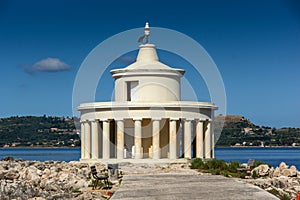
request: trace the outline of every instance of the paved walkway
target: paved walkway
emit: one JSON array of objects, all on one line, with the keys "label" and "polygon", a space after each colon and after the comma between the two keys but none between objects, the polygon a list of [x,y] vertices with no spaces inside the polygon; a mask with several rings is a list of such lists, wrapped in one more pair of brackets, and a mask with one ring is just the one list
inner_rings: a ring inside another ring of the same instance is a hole
[{"label": "paved walkway", "polygon": [[240,200],[251,199],[255,200],[260,199],[268,200],[269,199],[279,199],[269,193],[253,185],[242,182],[237,179],[220,176],[203,174],[187,174],[170,172],[172,173],[142,174],[130,174],[124,176],[121,186],[111,198],[113,200],[121,199],[124,200],[131,200],[136,199],[140,200],[164,199],[203,199],[207,200],[212,199],[236,199]]}]

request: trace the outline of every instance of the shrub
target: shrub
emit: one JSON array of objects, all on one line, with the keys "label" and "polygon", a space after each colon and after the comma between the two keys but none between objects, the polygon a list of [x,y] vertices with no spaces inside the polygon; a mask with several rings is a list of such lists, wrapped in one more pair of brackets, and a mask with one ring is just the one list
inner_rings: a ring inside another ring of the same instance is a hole
[{"label": "shrub", "polygon": [[[96,187],[102,187],[104,184],[101,180],[97,182]],[[89,187],[93,187],[95,183],[97,180],[93,179],[95,180],[92,180],[92,183],[87,186]]]},{"label": "shrub", "polygon": [[236,161],[232,161],[229,165],[229,171],[233,173],[237,173],[239,171],[236,169],[240,167],[240,163]]},{"label": "shrub", "polygon": [[203,172],[208,172],[214,175],[222,175],[226,177],[232,177],[245,178],[246,174],[243,172],[239,172],[238,169],[239,168],[241,167],[240,163],[236,161],[233,161],[229,164],[222,160],[214,159],[208,160],[205,162],[201,159],[199,158],[197,158],[192,160],[190,168],[194,169],[198,169],[202,171]]},{"label": "shrub", "polygon": [[191,164],[191,168],[194,169],[203,169],[204,168],[204,164],[201,158],[196,158],[192,160]]},{"label": "shrub", "polygon": [[245,179],[246,175],[245,173],[240,173],[239,176],[239,178]]},{"label": "shrub", "polygon": [[59,172],[63,171],[62,170],[62,168],[58,168],[54,171]]},{"label": "shrub", "polygon": [[71,191],[74,193],[81,193],[81,192],[79,188],[75,188]]},{"label": "shrub", "polygon": [[210,169],[207,171],[213,175],[220,175],[221,173],[222,172],[218,169]]},{"label": "shrub", "polygon": [[212,159],[208,161],[206,162],[208,163],[206,163],[209,169],[213,169],[226,170],[228,169],[228,166],[226,162],[222,160]]},{"label": "shrub", "polygon": [[277,190],[273,188],[270,190],[268,190],[268,192],[278,197],[279,197],[280,200],[291,200],[292,199],[289,195],[285,194],[281,195],[278,190]]},{"label": "shrub", "polygon": [[262,161],[255,161],[254,166],[254,168],[260,166],[258,165],[266,164]]},{"label": "shrub", "polygon": [[221,175],[226,176],[224,177],[229,177],[229,172],[227,171],[221,171]]},{"label": "shrub", "polygon": [[259,177],[256,171],[253,171],[252,174],[252,178],[256,179],[257,178]]},{"label": "shrub", "polygon": [[284,194],[280,196],[280,200],[291,200],[292,199],[289,195],[285,194]]},{"label": "shrub", "polygon": [[269,189],[268,192],[276,196],[279,196],[279,192],[275,189],[273,187],[270,191]]}]

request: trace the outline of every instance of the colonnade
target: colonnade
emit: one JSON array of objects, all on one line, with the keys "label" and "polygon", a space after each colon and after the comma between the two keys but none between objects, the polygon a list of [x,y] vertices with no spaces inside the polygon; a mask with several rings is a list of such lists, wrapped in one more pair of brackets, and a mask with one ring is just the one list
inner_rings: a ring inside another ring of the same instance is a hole
[{"label": "colonnade", "polygon": [[[179,151],[182,149],[184,159],[185,158],[189,158],[196,157],[209,159],[214,157],[214,146],[212,126],[210,120],[189,119],[169,118],[168,120],[169,132],[166,136],[169,142],[168,148],[168,159],[176,159],[180,157]],[[124,159],[125,134],[124,119],[114,119],[116,125],[115,129],[116,139],[116,157],[112,158],[110,156],[111,144],[110,135],[110,124],[112,120],[106,119],[97,120],[91,120],[81,121],[81,160],[98,159]],[[161,133],[161,118],[151,118],[152,140],[152,148],[150,153],[151,155],[150,159],[161,159],[160,135]],[[134,124],[134,142],[135,154],[134,159],[143,159],[142,132],[142,118],[133,118]],[[192,156],[192,142],[196,142],[195,143]],[[179,136],[181,132],[183,136]]]}]

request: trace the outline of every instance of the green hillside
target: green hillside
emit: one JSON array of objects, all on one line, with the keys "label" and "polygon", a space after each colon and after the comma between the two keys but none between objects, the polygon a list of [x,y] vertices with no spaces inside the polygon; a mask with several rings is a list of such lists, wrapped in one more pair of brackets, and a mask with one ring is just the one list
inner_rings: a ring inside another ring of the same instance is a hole
[{"label": "green hillside", "polygon": [[55,117],[50,116],[48,117],[44,116],[38,117],[34,116],[18,117],[18,116],[7,118],[0,118],[0,147],[5,146],[54,146],[80,146],[80,140],[74,125],[74,120],[79,121],[73,118]]},{"label": "green hillside", "polygon": [[[16,117],[2,118],[0,120],[0,147],[6,146],[7,147],[22,147],[26,146],[37,147],[60,147],[64,146],[71,147],[76,147],[80,146],[80,141],[78,131],[75,127],[74,123],[78,123],[79,119],[72,118],[45,116],[35,117],[37,116],[28,116],[22,117],[14,116]],[[300,128],[282,128],[278,129],[269,127],[255,125],[249,120],[240,116],[216,116],[215,128],[220,128],[220,120],[226,120],[220,137],[216,146],[294,146],[300,146]]]},{"label": "green hillside", "polygon": [[300,146],[300,128],[282,128],[278,129],[264,126],[258,126],[252,123],[251,121],[240,116],[217,116],[216,121],[225,119],[225,123],[220,137],[217,143],[217,146]]}]

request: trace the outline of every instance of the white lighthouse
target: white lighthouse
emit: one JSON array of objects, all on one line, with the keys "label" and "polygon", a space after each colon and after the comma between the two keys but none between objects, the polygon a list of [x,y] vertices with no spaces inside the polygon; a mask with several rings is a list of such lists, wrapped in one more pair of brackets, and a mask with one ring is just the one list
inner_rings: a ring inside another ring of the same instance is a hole
[{"label": "white lighthouse", "polygon": [[139,46],[139,50],[136,62],[124,68],[120,69],[111,70],[112,77],[115,79],[115,100],[111,102],[94,102],[81,104],[78,109],[81,113],[81,161],[114,161],[119,162],[125,159],[128,161],[142,162],[146,159],[151,159],[154,161],[161,161],[162,159],[175,160],[181,158],[185,158],[189,159],[193,157],[206,158],[214,158],[214,147],[212,123],[214,119],[214,112],[217,108],[213,103],[207,102],[201,102],[181,101],[180,97],[181,79],[185,71],[182,69],[173,68],[160,62],[157,54],[155,44],[148,44],[148,38],[151,33],[148,22],[145,27],[145,35],[140,38],[140,41],[146,40],[146,43]]}]

